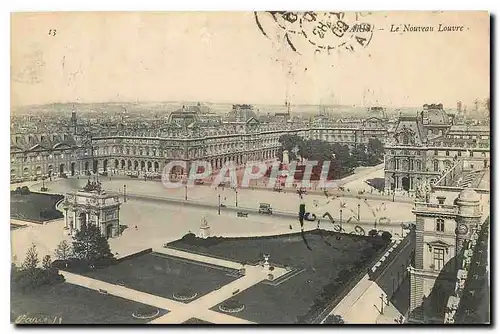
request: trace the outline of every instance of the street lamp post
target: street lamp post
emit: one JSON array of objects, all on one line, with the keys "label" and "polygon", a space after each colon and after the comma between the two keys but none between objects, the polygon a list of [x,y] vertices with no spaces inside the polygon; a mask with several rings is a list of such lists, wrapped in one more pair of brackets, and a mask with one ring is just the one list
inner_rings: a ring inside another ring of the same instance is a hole
[{"label": "street lamp post", "polygon": [[381,300],[381,308],[380,313],[383,314],[384,314],[384,296],[382,293],[380,297],[379,297]]},{"label": "street lamp post", "polygon": [[124,202],[126,202],[127,201],[126,196],[126,185],[123,185],[123,190],[124,198]]},{"label": "street lamp post", "polygon": [[357,219],[359,223],[360,220],[360,203],[358,203],[357,206]]},{"label": "street lamp post", "polygon": [[188,199],[187,188],[188,190],[187,182],[185,185],[185,198],[186,202]]},{"label": "street lamp post", "polygon": [[342,207],[340,210],[340,226],[342,232]]},{"label": "street lamp post", "polygon": [[220,215],[221,209],[221,207],[220,194],[218,194],[218,215]]},{"label": "street lamp post", "polygon": [[238,204],[238,192],[236,188],[235,189],[235,205],[237,208]]}]

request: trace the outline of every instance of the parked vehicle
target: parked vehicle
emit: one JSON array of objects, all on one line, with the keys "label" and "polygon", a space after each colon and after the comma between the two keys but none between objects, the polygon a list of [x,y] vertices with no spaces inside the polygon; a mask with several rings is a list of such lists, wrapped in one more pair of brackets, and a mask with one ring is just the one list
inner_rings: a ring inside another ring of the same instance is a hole
[{"label": "parked vehicle", "polygon": [[314,214],[312,214],[308,212],[304,215],[304,219],[308,221],[315,221],[316,219],[316,215]]},{"label": "parked vehicle", "polygon": [[283,190],[283,189],[279,187],[275,187],[274,186],[273,191],[278,192],[282,192]]},{"label": "parked vehicle", "polygon": [[305,188],[299,188],[297,191],[298,194],[307,194],[307,189]]},{"label": "parked vehicle", "polygon": [[237,217],[248,217],[248,213],[247,212],[243,212],[239,211],[241,212],[237,212]]},{"label": "parked vehicle", "polygon": [[194,183],[196,185],[203,185],[204,183],[204,181],[200,179],[196,179]]},{"label": "parked vehicle", "polygon": [[260,203],[259,208],[259,213],[264,214],[272,214],[272,209],[270,205],[271,204],[265,203]]}]

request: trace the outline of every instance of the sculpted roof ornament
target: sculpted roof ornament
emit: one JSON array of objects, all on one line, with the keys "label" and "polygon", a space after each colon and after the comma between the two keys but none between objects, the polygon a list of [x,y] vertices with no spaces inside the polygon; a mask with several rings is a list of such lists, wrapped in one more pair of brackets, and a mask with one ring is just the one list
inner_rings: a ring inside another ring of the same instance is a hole
[{"label": "sculpted roof ornament", "polygon": [[467,189],[462,190],[459,195],[458,198],[460,201],[473,202],[477,202],[480,200],[480,196],[479,195],[475,190],[469,188],[465,188]]}]

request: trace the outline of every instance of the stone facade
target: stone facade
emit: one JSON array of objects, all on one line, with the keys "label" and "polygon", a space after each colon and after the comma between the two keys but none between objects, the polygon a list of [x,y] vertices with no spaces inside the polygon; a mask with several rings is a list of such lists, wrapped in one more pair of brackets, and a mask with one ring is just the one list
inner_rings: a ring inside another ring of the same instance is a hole
[{"label": "stone facade", "polygon": [[480,195],[472,189],[464,189],[456,196],[454,192],[449,192],[445,197],[443,192],[433,192],[427,202],[417,198],[413,212],[416,217],[416,233],[415,265],[409,267],[410,279],[410,298],[409,321],[427,323],[434,321],[442,321],[442,319],[433,319],[427,317],[424,302],[429,296],[438,278],[442,280],[449,280],[453,285],[456,278],[456,269],[459,268],[459,263],[455,263],[459,257],[464,241],[470,239],[471,233],[479,224],[482,216],[482,212],[480,204]]},{"label": "stone facade", "polygon": [[394,134],[388,137],[385,143],[385,191],[405,191],[413,193],[419,185],[427,183],[435,183],[448,170],[452,167],[456,160],[462,157],[473,158],[480,160],[483,167],[489,167],[490,145],[490,135],[489,128],[485,126],[475,126],[453,125],[453,117],[446,114],[441,104],[435,105],[426,104],[416,116],[400,116],[394,130]]},{"label": "stone facade", "polygon": [[119,213],[121,204],[119,200],[118,196],[107,194],[95,186],[95,190],[85,190],[66,194],[65,199],[62,204],[65,218],[65,229],[71,234],[81,229],[82,224],[93,224],[99,227],[102,235],[107,238],[116,237],[120,235]]},{"label": "stone facade", "polygon": [[[210,161],[213,170],[220,169],[224,163],[231,161],[237,165],[242,165],[249,161],[274,161],[280,148],[279,138],[284,134],[297,135],[305,139],[319,139],[351,146],[368,143],[370,138],[385,139],[388,133],[386,120],[373,117],[364,120],[348,121],[333,121],[323,116],[318,116],[306,121],[291,118],[285,113],[272,118],[267,117],[263,122],[248,105],[237,105],[226,118],[205,112],[198,106],[187,108],[172,112],[165,122],[154,123],[147,127],[126,127],[121,125],[103,130],[85,131],[78,126],[74,112],[67,133],[55,134],[12,134],[11,139],[11,180],[27,179],[39,176],[85,175],[91,172],[106,172],[124,174],[160,174],[167,163],[173,160],[189,161],[200,160]],[[180,170],[175,173],[185,173]]]}]

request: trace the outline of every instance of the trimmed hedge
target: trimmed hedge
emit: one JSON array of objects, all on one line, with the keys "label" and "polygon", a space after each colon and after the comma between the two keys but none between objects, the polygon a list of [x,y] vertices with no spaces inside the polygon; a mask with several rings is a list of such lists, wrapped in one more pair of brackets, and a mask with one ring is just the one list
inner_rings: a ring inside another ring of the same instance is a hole
[{"label": "trimmed hedge", "polygon": [[29,269],[25,270],[17,268],[12,268],[11,273],[11,285],[12,291],[24,293],[35,290],[43,286],[51,285],[61,283],[65,281],[64,277],[59,274],[58,268],[51,268],[47,269],[37,268]]}]

